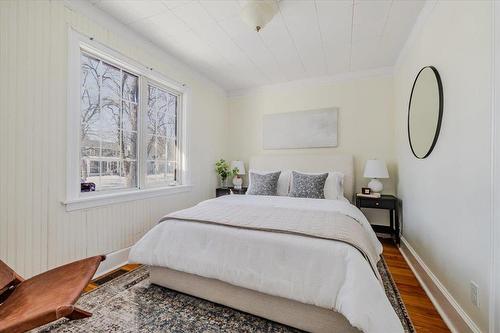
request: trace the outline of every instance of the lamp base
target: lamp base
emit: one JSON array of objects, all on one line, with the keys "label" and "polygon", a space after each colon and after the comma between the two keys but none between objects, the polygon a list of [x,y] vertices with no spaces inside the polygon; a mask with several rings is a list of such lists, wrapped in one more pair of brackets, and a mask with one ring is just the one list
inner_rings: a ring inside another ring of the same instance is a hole
[{"label": "lamp base", "polygon": [[378,193],[382,191],[383,189],[383,185],[380,181],[379,179],[373,178],[368,184],[368,186],[371,190],[373,192]]},{"label": "lamp base", "polygon": [[233,178],[233,181],[234,189],[239,190],[243,189],[242,188],[242,185],[243,181],[241,176],[237,175]]}]

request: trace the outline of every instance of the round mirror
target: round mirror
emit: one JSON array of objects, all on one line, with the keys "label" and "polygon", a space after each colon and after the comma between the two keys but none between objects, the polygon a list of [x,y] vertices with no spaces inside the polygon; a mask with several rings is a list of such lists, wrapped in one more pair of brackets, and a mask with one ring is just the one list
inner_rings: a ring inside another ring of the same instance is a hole
[{"label": "round mirror", "polygon": [[413,153],[417,158],[422,159],[430,155],[437,141],[439,134],[443,109],[443,93],[441,80],[438,71],[433,66],[427,66],[420,70],[414,82],[411,92],[408,113],[408,134],[410,146]]}]

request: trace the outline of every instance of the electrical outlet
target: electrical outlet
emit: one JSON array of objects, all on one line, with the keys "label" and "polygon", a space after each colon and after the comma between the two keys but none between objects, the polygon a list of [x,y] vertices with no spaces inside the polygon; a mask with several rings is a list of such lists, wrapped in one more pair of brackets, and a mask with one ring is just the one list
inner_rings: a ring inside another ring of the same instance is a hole
[{"label": "electrical outlet", "polygon": [[479,289],[478,285],[473,281],[470,281],[470,282],[471,302],[477,307],[479,307]]}]

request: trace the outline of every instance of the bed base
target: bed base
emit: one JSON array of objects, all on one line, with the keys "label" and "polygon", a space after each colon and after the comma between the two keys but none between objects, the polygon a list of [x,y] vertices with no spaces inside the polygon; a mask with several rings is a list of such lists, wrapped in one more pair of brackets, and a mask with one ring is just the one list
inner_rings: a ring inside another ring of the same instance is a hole
[{"label": "bed base", "polygon": [[201,298],[280,323],[303,330],[316,333],[359,333],[360,331],[352,326],[343,315],[335,311],[275,296],[269,295],[223,282],[219,280],[207,278],[162,267],[150,266],[150,279],[151,283]]}]

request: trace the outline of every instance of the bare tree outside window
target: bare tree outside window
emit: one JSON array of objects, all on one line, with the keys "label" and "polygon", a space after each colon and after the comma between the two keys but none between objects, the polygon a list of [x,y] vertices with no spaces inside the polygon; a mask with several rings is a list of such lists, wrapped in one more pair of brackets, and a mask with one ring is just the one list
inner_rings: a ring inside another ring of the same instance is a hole
[{"label": "bare tree outside window", "polygon": [[137,141],[138,86],[138,77],[122,69],[86,54],[81,53],[81,152],[81,181],[95,182],[97,191],[124,188],[132,188],[137,186]]},{"label": "bare tree outside window", "polygon": [[179,162],[183,145],[179,141],[178,122],[184,118],[180,117],[179,110],[184,100],[182,87],[163,81],[138,64],[118,56],[109,57],[98,51],[90,51],[82,47],[80,54],[80,176],[81,182],[94,182],[96,191],[104,191],[126,189],[141,189],[149,187],[164,187],[182,184],[182,171],[183,165]]},{"label": "bare tree outside window", "polygon": [[173,183],[176,181],[177,157],[177,116],[178,96],[158,87],[152,85],[148,85],[147,124],[147,131],[146,178],[147,183]]}]

